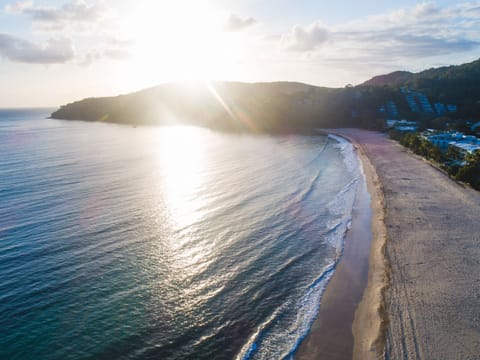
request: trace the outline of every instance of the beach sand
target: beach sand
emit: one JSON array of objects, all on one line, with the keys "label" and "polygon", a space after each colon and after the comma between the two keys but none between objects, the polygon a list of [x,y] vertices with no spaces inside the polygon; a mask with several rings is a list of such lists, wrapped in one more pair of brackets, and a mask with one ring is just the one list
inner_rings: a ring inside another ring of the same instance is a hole
[{"label": "beach sand", "polygon": [[319,313],[308,335],[302,342],[295,356],[296,360],[315,359],[326,359],[335,360],[352,359],[354,340],[352,330],[352,324],[355,314],[355,310],[362,298],[368,277],[369,265],[370,243],[372,237],[370,226],[372,212],[370,206],[371,199],[364,178],[360,176],[353,210],[351,227],[346,235],[344,251],[323,296]]},{"label": "beach sand", "polygon": [[[375,356],[376,352],[374,346],[379,338],[382,317],[378,313],[381,297],[381,292],[386,283],[384,261],[383,247],[385,240],[385,227],[383,219],[383,197],[375,171],[360,145],[340,130],[324,130],[325,134],[332,133],[345,137],[354,143],[357,154],[361,161],[365,177],[360,184],[353,212],[352,226],[346,235],[344,252],[323,297],[319,314],[308,335],[303,341],[295,356],[296,360],[330,359],[335,360],[347,360],[362,353],[366,359],[371,355]],[[352,332],[352,324],[356,318],[355,324],[361,324],[361,328]]]},{"label": "beach sand", "polygon": [[[372,165],[371,172],[367,177],[372,195],[373,227],[374,238],[372,242],[368,285],[361,303],[356,312],[353,327],[355,342],[354,359],[476,359],[480,359],[480,193],[457,183],[422,159],[412,154],[383,134],[355,129],[341,129],[333,132],[347,137],[360,147]],[[386,282],[388,283],[382,305],[380,296]],[[374,220],[380,220],[384,216],[384,227]],[[383,252],[384,232],[386,228],[385,248]],[[384,252],[387,263],[382,262]],[[385,208],[382,216],[382,203]]]}]

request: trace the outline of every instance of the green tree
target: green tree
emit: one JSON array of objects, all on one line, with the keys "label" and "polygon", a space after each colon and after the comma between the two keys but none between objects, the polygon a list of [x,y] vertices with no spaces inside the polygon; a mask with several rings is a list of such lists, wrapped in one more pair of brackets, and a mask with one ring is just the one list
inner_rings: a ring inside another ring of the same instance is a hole
[{"label": "green tree", "polygon": [[465,157],[466,165],[460,168],[458,172],[455,176],[457,180],[465,182],[469,184],[476,189],[480,189],[480,151],[476,151],[475,153],[469,154]]},{"label": "green tree", "polygon": [[456,161],[461,160],[463,159],[463,155],[461,153],[457,148],[453,146],[449,146],[445,155],[448,159]]},{"label": "green tree", "polygon": [[428,157],[433,160],[437,162],[441,162],[445,159],[443,159],[443,155],[439,148],[430,144],[430,146],[428,150]]}]

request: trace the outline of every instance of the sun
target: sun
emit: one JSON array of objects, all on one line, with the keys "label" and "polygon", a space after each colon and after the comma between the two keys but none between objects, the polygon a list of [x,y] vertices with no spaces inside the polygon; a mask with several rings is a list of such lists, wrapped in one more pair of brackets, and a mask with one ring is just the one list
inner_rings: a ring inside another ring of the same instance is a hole
[{"label": "sun", "polygon": [[139,86],[171,81],[196,81],[234,79],[238,74],[239,56],[242,52],[242,39],[237,35],[228,34],[224,30],[224,22],[228,14],[212,8],[206,1],[181,1],[171,2],[162,1],[145,3],[140,1],[133,5],[127,20],[123,25],[124,33],[132,39],[131,56],[124,75],[131,83],[152,82],[151,84],[139,84]]}]

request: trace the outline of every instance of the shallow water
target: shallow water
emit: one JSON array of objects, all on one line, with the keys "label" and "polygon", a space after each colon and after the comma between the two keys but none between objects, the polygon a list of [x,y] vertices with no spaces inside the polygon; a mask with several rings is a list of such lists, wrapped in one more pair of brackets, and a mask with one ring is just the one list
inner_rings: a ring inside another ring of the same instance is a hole
[{"label": "shallow water", "polygon": [[226,134],[193,127],[136,127],[45,119],[45,111],[1,111],[0,116],[0,296],[0,359],[81,359],[85,358],[164,359],[266,359],[290,357],[316,316],[324,287],[331,275],[343,245],[343,237],[349,223],[359,174],[358,163],[350,144],[322,136],[278,136]]}]

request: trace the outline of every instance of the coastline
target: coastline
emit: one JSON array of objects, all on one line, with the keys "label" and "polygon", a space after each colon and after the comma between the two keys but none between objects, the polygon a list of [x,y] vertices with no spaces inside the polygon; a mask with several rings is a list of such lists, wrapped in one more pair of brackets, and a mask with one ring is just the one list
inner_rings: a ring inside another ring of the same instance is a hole
[{"label": "coastline", "polygon": [[[361,166],[361,175],[352,216],[352,225],[346,234],[344,252],[323,296],[319,314],[295,355],[295,359],[307,360],[320,359],[372,359],[376,357],[375,343],[382,349],[383,345],[379,342],[382,319],[379,315],[381,293],[385,285],[385,271],[383,249],[385,238],[385,227],[383,221],[383,199],[379,181],[374,169],[364,151],[357,143],[337,129],[321,131],[326,134],[334,134],[342,137],[352,143]],[[359,353],[365,356],[358,357]]]},{"label": "coastline", "polygon": [[[371,359],[375,358],[394,359],[476,359],[480,353],[480,319],[478,310],[480,282],[478,271],[480,267],[480,193],[453,181],[443,172],[431,166],[429,162],[412,155],[408,150],[381,133],[357,129],[337,129],[332,131],[351,140],[359,146],[368,159],[375,175],[368,177],[382,198],[372,204],[383,210],[383,230],[384,248],[376,254],[385,255],[383,274],[376,266],[382,264],[370,261],[371,273],[364,297],[357,310],[353,327],[355,335],[355,359]],[[374,251],[383,247],[372,246],[372,259],[376,259]],[[382,239],[377,232],[376,241]],[[372,324],[372,315],[376,321]],[[371,336],[376,332],[377,338]]]},{"label": "coastline", "polygon": [[385,200],[381,182],[376,171],[364,149],[360,143],[346,134],[340,128],[333,131],[352,142],[358,151],[358,155],[362,163],[368,190],[371,198],[370,206],[372,211],[371,222],[371,243],[369,259],[368,282],[364,290],[363,296],[355,311],[355,315],[352,327],[354,339],[354,349],[352,359],[357,360],[377,359],[385,347],[385,328],[388,318],[385,312],[384,294],[389,284],[390,271],[385,252],[387,237],[387,231],[385,223]]}]

